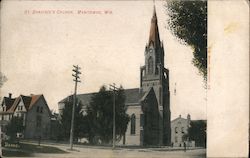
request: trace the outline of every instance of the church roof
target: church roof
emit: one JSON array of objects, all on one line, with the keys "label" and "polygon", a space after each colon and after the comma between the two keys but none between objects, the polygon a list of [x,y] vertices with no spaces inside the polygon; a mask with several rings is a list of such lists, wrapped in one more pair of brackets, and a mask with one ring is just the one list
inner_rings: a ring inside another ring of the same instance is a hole
[{"label": "church roof", "polygon": [[77,95],[77,98],[80,100],[83,105],[88,105],[90,102],[93,95],[97,93],[88,93],[86,94],[81,94]]},{"label": "church roof", "polygon": [[[91,102],[91,97],[95,94],[97,93],[86,93],[84,94],[77,94],[77,99],[79,99],[83,105],[85,105],[89,104],[90,100]],[[59,102],[59,103],[63,103],[67,101],[68,100],[72,99],[73,95],[71,95],[65,98],[60,101]]]},{"label": "church roof", "polygon": [[125,104],[128,105],[136,103],[138,104],[140,99],[140,95],[139,88],[134,88],[132,89],[125,89],[125,91],[126,99]]},{"label": "church roof", "polygon": [[153,88],[149,88],[151,89],[149,90],[143,94],[140,100],[140,101],[144,101],[149,94],[151,90]]},{"label": "church roof", "polygon": [[154,46],[155,47],[158,45],[160,45],[160,40],[158,27],[157,18],[155,7],[154,6],[153,16],[152,16],[150,29],[149,38],[148,44],[150,45],[152,43]]},{"label": "church roof", "polygon": [[[139,103],[140,96],[139,89],[140,88],[135,88],[131,89],[124,89],[126,98],[125,103],[127,105],[134,105]],[[89,104],[91,100],[91,97],[95,94],[97,93],[86,93],[84,94],[78,94],[77,97],[85,106]],[[59,103],[63,103],[65,102],[73,96],[71,95],[61,100]]]}]

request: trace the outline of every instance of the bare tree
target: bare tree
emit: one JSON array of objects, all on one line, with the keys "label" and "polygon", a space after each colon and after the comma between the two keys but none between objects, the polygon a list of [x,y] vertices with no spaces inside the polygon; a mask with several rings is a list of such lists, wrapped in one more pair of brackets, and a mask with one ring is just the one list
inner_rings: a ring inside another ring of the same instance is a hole
[{"label": "bare tree", "polygon": [[7,81],[7,77],[1,72],[0,73],[0,89],[3,85],[5,81],[6,82]]}]

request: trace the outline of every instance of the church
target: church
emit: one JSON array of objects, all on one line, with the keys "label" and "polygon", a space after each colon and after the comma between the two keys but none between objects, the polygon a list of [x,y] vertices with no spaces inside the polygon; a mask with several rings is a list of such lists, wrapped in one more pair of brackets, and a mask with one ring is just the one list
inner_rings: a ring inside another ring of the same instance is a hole
[{"label": "church", "polygon": [[[140,83],[139,88],[125,89],[126,100],[124,104],[128,107],[127,109],[127,113],[130,117],[130,121],[128,125],[126,133],[123,139],[119,144],[129,145],[152,146],[171,146],[171,124],[170,117],[171,119],[170,104],[169,77],[169,70],[164,67],[164,48],[163,43],[160,39],[157,18],[155,7],[154,8],[153,15],[151,19],[151,27],[150,25],[148,44],[147,42],[144,51],[145,61],[145,65],[140,68]],[[96,93],[89,93],[87,94],[78,94],[77,97],[86,107],[89,103],[92,97],[91,96]],[[63,107],[64,109],[65,102],[70,96],[65,98],[58,103],[59,109],[59,113],[62,113]]]}]

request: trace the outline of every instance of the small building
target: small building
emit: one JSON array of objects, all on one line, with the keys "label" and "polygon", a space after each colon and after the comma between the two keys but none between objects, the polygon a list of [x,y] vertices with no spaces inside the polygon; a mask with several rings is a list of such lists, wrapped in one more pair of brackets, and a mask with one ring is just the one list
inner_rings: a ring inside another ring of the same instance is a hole
[{"label": "small building", "polygon": [[8,97],[4,97],[0,107],[0,120],[2,120],[5,122],[9,123],[12,118],[15,117],[19,117],[23,119],[23,124],[25,128],[23,132],[24,138],[31,139],[37,138],[40,137],[43,139],[48,139],[50,136],[50,134],[51,112],[43,95],[35,95],[31,94],[30,96],[19,95],[21,96],[14,98],[13,99],[11,94],[10,93]]},{"label": "small building", "polygon": [[189,141],[188,134],[188,130],[190,126],[191,118],[192,117],[188,114],[186,119],[181,117],[181,115],[179,115],[179,117],[171,121],[171,140],[172,146],[177,147],[184,147],[184,142],[185,142],[187,147],[193,147],[195,146],[195,142],[193,141]]}]

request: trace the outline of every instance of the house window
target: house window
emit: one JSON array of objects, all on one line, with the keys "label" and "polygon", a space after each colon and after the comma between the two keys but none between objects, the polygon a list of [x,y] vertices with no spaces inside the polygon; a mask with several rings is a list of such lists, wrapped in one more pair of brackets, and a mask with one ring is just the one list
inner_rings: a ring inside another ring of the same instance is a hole
[{"label": "house window", "polygon": [[178,142],[178,138],[176,136],[175,138],[175,142],[177,143]]},{"label": "house window", "polygon": [[175,127],[175,133],[178,133],[178,127]]},{"label": "house window", "polygon": [[41,125],[42,119],[40,115],[38,115],[37,118],[37,125],[36,123],[37,127],[41,127]]},{"label": "house window", "polygon": [[134,134],[135,134],[136,126],[136,119],[135,114],[132,114],[131,119],[131,135]]},{"label": "house window", "polygon": [[37,108],[37,112],[41,111],[39,110],[40,108],[38,105]]},{"label": "house window", "polygon": [[44,112],[43,111],[43,107],[40,107],[40,113]]},{"label": "house window", "polygon": [[152,74],[153,72],[153,58],[151,57],[149,57],[148,62],[148,74]]},{"label": "house window", "polygon": [[3,107],[3,111],[5,111],[5,107]]},{"label": "house window", "polygon": [[23,108],[23,107],[22,105],[20,108],[21,112]]},{"label": "house window", "polygon": [[21,114],[21,119],[24,120],[24,113]]}]

